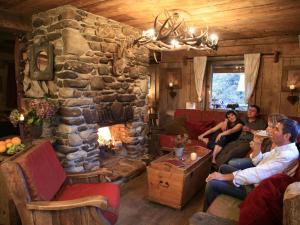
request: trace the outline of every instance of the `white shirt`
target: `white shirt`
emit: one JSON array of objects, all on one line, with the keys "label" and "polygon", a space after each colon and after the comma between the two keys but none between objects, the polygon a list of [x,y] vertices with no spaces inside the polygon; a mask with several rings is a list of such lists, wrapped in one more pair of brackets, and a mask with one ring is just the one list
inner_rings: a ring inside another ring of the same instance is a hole
[{"label": "white shirt", "polygon": [[252,158],[252,155],[250,155],[252,162],[255,166],[250,168],[233,172],[234,179],[233,180],[233,184],[238,187],[241,185],[259,184],[263,180],[273,175],[284,172],[284,171],[289,169],[289,167],[298,161],[299,153],[295,143],[291,143],[283,146],[276,147],[269,152],[263,154],[260,152],[257,156]]}]

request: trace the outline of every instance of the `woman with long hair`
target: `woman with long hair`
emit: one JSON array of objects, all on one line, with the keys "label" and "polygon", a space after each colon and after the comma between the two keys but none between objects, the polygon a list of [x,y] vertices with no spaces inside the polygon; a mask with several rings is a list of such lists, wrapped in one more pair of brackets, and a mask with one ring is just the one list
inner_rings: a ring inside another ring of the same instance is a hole
[{"label": "woman with long hair", "polygon": [[[208,148],[213,149],[212,163],[215,164],[216,162],[216,157],[217,155],[227,143],[237,139],[242,131],[243,123],[239,118],[237,112],[233,110],[230,110],[226,112],[225,116],[225,120],[219,123],[214,127],[208,130],[199,136],[198,139],[202,141],[207,144]],[[208,135],[211,135],[207,138],[204,137]]]}]

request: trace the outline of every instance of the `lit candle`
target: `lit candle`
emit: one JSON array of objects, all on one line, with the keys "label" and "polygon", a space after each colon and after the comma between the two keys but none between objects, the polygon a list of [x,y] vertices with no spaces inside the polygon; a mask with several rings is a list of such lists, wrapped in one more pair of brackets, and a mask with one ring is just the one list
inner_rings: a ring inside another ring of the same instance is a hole
[{"label": "lit candle", "polygon": [[197,159],[197,153],[193,152],[192,152],[190,156],[191,160],[193,161]]},{"label": "lit candle", "polygon": [[24,117],[23,114],[20,114],[19,121],[23,122],[24,121]]},{"label": "lit candle", "polygon": [[171,82],[169,82],[169,87],[173,87],[173,83]]}]

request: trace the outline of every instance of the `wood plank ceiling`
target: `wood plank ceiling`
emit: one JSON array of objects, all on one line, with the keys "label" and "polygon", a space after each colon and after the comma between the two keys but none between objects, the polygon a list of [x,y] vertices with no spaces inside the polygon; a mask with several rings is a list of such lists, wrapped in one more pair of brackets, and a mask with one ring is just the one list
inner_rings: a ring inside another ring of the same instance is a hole
[{"label": "wood plank ceiling", "polygon": [[229,40],[260,37],[284,35],[300,35],[300,0],[184,0],[186,1],[173,0],[76,0],[0,0],[0,9],[4,10],[16,15],[30,17],[32,14],[66,4],[69,4],[92,13],[99,15],[142,29],[147,29],[151,27],[155,16],[165,9],[170,10],[178,9],[184,11],[189,15],[187,19],[189,24],[194,26],[198,29],[208,26],[210,31],[216,32],[219,36],[221,40]]}]

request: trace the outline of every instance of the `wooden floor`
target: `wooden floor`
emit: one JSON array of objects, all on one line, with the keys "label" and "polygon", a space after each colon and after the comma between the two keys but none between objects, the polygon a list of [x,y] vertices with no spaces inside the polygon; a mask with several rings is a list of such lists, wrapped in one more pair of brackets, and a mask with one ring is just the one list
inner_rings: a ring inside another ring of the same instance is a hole
[{"label": "wooden floor", "polygon": [[145,171],[143,174],[137,177],[125,184],[121,188],[121,203],[118,221],[116,225],[188,225],[188,221],[192,214],[198,211],[201,211],[203,206],[203,191],[192,198],[186,205],[182,210],[178,210],[167,207],[156,203],[150,202],[147,198],[147,176]]}]

